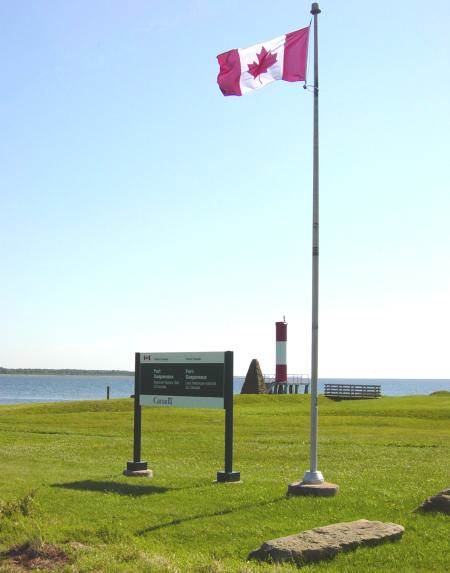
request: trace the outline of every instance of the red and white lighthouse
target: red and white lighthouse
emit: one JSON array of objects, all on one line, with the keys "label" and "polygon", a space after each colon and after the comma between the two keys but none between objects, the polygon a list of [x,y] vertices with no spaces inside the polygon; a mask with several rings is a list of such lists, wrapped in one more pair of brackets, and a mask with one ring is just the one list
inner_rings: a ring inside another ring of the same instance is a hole
[{"label": "red and white lighthouse", "polygon": [[276,363],[275,382],[287,384],[287,324],[284,319],[282,322],[276,322]]}]

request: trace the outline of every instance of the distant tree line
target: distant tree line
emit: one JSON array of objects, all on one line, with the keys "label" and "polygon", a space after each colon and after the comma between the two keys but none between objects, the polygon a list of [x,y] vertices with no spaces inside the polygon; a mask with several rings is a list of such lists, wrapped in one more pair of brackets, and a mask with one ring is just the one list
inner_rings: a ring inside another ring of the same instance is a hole
[{"label": "distant tree line", "polygon": [[122,370],[92,370],[70,369],[41,369],[29,368],[25,369],[19,368],[8,368],[0,367],[0,374],[11,374],[34,375],[69,375],[114,376],[133,376],[134,372]]}]

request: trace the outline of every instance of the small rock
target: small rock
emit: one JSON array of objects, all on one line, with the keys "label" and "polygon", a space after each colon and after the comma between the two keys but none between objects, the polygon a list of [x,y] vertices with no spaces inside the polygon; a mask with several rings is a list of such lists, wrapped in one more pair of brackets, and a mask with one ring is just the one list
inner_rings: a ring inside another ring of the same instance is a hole
[{"label": "small rock", "polygon": [[84,550],[89,549],[89,546],[81,542],[75,541],[72,541],[67,544],[73,549],[78,550]]},{"label": "small rock", "polygon": [[428,497],[415,511],[439,511],[445,514],[450,514],[450,487],[443,490],[437,494],[433,496]]},{"label": "small rock", "polygon": [[362,520],[334,524],[305,531],[289,536],[268,541],[262,544],[260,548],[249,554],[248,559],[254,559],[276,563],[292,562],[300,566],[309,563],[334,558],[339,552],[350,550],[362,545],[376,545],[389,540],[400,539],[405,529],[400,525],[375,521]]}]

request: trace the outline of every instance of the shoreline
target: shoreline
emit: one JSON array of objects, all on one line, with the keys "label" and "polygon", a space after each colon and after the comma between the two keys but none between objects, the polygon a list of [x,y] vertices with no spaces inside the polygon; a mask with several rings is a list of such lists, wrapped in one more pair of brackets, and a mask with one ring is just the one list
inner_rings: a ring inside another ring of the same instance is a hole
[{"label": "shoreline", "polygon": [[[134,371],[108,370],[78,370],[72,369],[56,370],[44,369],[40,370],[32,369],[10,369],[0,368],[0,376],[76,376],[105,377],[134,377]],[[331,377],[327,376],[321,377],[319,375],[318,382],[331,380],[336,381],[346,381],[350,383],[354,381],[408,382],[419,382],[423,383],[444,382],[450,382],[450,377],[424,378],[400,377]],[[245,379],[245,374],[234,374],[234,378]],[[296,375],[288,375],[288,378]],[[309,380],[308,376],[305,380]]]},{"label": "shoreline", "polygon": [[[110,389],[110,398],[126,398],[133,394],[134,388],[133,375],[100,375],[46,374],[42,375],[12,374],[0,374],[0,404],[7,405],[14,404],[59,402],[93,400],[102,400],[106,398],[108,385]],[[412,396],[416,395],[427,396],[434,392],[450,392],[450,379],[381,379],[319,378],[319,393],[323,395],[325,383],[338,383],[377,384],[381,386],[381,396]],[[234,395],[239,395],[244,381],[244,376],[234,376]]]},{"label": "shoreline", "polygon": [[11,369],[0,367],[0,375],[17,375],[24,376],[28,375],[35,376],[57,375],[60,376],[64,375],[75,376],[134,376],[134,371],[118,370],[98,370],[62,369],[23,369],[17,368]]}]

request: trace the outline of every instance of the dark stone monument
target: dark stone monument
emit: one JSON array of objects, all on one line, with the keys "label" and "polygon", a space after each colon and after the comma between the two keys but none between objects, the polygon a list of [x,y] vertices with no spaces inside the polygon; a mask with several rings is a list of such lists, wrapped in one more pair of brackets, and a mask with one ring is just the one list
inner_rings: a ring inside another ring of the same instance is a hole
[{"label": "dark stone monument", "polygon": [[244,384],[241,391],[241,394],[263,394],[267,393],[266,387],[262,373],[259,363],[257,359],[253,359],[250,364],[245,380]]}]

